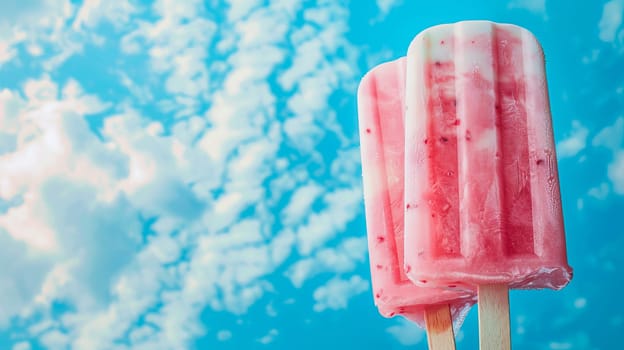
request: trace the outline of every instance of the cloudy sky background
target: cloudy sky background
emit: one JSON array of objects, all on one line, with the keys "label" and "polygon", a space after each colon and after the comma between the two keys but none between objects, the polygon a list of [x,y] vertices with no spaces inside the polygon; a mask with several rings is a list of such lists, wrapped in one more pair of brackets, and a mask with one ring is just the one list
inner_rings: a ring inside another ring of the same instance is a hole
[{"label": "cloudy sky background", "polygon": [[[512,291],[512,341],[517,349],[604,349],[616,347],[624,330],[624,308],[614,301],[621,299],[624,238],[621,219],[624,202],[624,0],[595,1],[523,0],[500,1],[338,0],[127,1],[23,0],[0,2],[0,349],[253,349],[426,348],[425,333],[401,318],[383,319],[372,304],[363,211],[355,94],[359,78],[376,64],[402,56],[414,35],[432,25],[467,19],[485,19],[518,24],[532,30],[545,47],[571,265],[575,268],[575,280],[563,291]],[[472,310],[458,337],[458,349],[477,348],[476,310]]]}]

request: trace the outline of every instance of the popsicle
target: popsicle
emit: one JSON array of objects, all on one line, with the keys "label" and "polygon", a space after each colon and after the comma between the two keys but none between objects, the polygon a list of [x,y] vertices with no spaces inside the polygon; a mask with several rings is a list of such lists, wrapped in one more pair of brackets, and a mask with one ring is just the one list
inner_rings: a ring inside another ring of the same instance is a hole
[{"label": "popsicle", "polygon": [[428,329],[428,337],[431,349],[442,349],[436,342],[452,342],[454,349],[454,342],[451,323],[451,314],[456,327],[460,325],[466,313],[476,300],[475,292],[471,291],[454,291],[419,287],[411,283],[402,268],[403,258],[403,250],[404,126],[403,120],[405,75],[405,57],[397,60],[379,65],[366,74],[360,84],[358,91],[358,109],[367,231],[374,300],[381,314],[386,317],[401,315]]},{"label": "popsicle", "polygon": [[[518,26],[481,21],[467,21],[432,27],[416,36],[408,48],[407,66],[405,130],[406,134],[405,173],[405,244],[404,267],[409,278],[417,285],[452,289],[478,289],[480,329],[496,329],[500,332],[498,342],[509,342],[508,306],[501,306],[508,312],[492,320],[484,310],[499,307],[490,303],[495,300],[505,303],[508,299],[508,288],[530,289],[537,288],[561,289],[570,281],[573,273],[567,262],[560,193],[543,54],[540,44],[530,32]],[[491,345],[500,349],[510,344]]]}]

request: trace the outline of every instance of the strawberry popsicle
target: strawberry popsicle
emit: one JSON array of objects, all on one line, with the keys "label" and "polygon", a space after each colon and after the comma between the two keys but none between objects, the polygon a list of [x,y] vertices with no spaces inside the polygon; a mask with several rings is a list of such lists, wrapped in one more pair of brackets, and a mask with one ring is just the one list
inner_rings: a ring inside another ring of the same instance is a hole
[{"label": "strawberry popsicle", "polygon": [[374,299],[382,315],[386,317],[401,315],[425,328],[427,311],[446,312],[452,341],[451,314],[457,328],[462,321],[469,308],[475,303],[476,297],[473,291],[453,291],[418,287],[411,283],[402,269],[403,252],[404,125],[403,108],[405,77],[405,57],[376,67],[361,80],[358,92],[358,108],[366,218]]},{"label": "strawberry popsicle", "polygon": [[489,307],[480,297],[491,292],[505,302],[508,288],[530,289],[537,288],[561,289],[571,280],[572,272],[567,260],[556,159],[542,49],[533,35],[521,27],[484,21],[467,21],[433,27],[419,34],[410,44],[407,61],[406,105],[405,212],[405,251],[404,264],[408,277],[418,285],[454,289],[479,289],[479,307]]}]

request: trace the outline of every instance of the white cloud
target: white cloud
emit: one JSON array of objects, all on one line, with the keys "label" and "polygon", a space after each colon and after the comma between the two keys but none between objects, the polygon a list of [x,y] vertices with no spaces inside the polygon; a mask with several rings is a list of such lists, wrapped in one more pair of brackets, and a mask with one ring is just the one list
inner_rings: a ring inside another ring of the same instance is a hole
[{"label": "white cloud", "polygon": [[578,309],[582,309],[586,307],[587,305],[587,299],[583,297],[579,297],[574,300],[574,307]]},{"label": "white cloud", "polygon": [[303,255],[308,255],[315,250],[334,238],[337,233],[344,231],[348,223],[352,221],[359,212],[361,205],[361,200],[362,196],[360,187],[357,187],[334,190],[336,191],[326,193],[323,197],[323,201],[326,205],[324,209],[317,213],[310,213],[308,222],[297,230],[298,250]]},{"label": "white cloud", "polygon": [[268,303],[265,309],[266,310],[266,314],[271,317],[275,317],[279,314],[278,313],[273,304],[274,303]]},{"label": "white cloud", "polygon": [[583,126],[579,121],[573,121],[572,126],[573,130],[568,136],[557,144],[557,154],[559,158],[567,158],[576,156],[579,152],[585,148],[586,144],[587,137],[589,133],[588,129]]},{"label": "white cloud", "polygon": [[583,55],[582,62],[585,64],[591,64],[596,62],[600,56],[601,52],[601,50],[599,49],[592,49],[590,53],[584,56]]},{"label": "white cloud", "polygon": [[321,262],[328,269],[335,272],[347,272],[355,270],[358,264],[364,261],[367,251],[367,242],[364,236],[357,238],[354,237],[343,240],[337,248],[338,249],[328,248],[319,250],[316,256],[317,261]]},{"label": "white cloud", "polygon": [[[315,25],[303,25],[292,34],[292,39],[296,46],[296,51],[292,66],[287,69],[279,78],[279,82],[285,90],[294,89],[295,93],[288,101],[288,109],[293,113],[285,122],[284,129],[289,141],[296,147],[307,153],[313,153],[323,135],[323,130],[335,130],[335,116],[327,111],[327,102],[330,94],[344,82],[353,81],[354,71],[347,61],[329,62],[323,54],[332,56],[341,46],[347,56],[353,56],[352,50],[348,45],[344,45],[343,36],[348,30],[347,23],[348,14],[345,9],[333,3],[326,3],[324,7],[307,9],[303,15]],[[343,87],[355,91],[355,86],[348,85]],[[320,30],[314,27],[320,25]]]},{"label": "white cloud", "polygon": [[[17,58],[17,48],[22,44],[28,47],[28,52],[35,56],[44,54],[43,47],[47,47],[45,52],[52,56],[40,61],[45,70],[51,70],[59,65],[72,55],[83,50],[83,37],[73,32],[65,25],[75,12],[75,7],[70,0],[33,0],[20,2],[19,5],[10,5],[5,9],[0,11],[0,60],[0,65],[11,59]],[[3,4],[12,4],[12,2],[3,2]]]},{"label": "white cloud", "polygon": [[624,150],[620,150],[614,154],[614,158],[612,162],[608,165],[608,176],[613,184],[613,188],[614,192],[621,195],[624,194]]},{"label": "white cloud", "polygon": [[131,2],[124,0],[118,1],[86,0],[81,5],[77,12],[71,27],[75,30],[81,30],[83,27],[94,28],[104,20],[106,20],[116,27],[119,27],[124,25],[130,21],[130,17],[139,11]]},{"label": "white cloud", "polygon": [[21,205],[10,208],[4,215],[0,216],[0,227],[4,229],[13,239],[27,243],[31,247],[43,252],[53,252],[59,249],[56,234],[41,217],[40,195],[35,193],[29,193],[25,198]]},{"label": "white cloud", "polygon": [[[285,123],[284,128],[286,134],[291,141],[295,142],[295,145],[305,152],[309,152],[315,149],[319,142],[320,142],[324,132],[318,125],[316,125],[314,117],[311,115],[302,114],[288,119]],[[298,100],[305,101],[308,96],[301,95],[297,97]],[[311,103],[303,108],[312,107]],[[301,102],[305,104],[307,102]]]},{"label": "white cloud", "polygon": [[618,150],[623,145],[624,137],[624,117],[619,117],[612,126],[608,126],[603,129],[593,138],[592,143],[595,146],[600,146],[605,147],[614,152]]},{"label": "white cloud", "polygon": [[286,274],[295,287],[299,288],[303,286],[304,282],[309,279],[322,273],[345,274],[354,271],[358,265],[365,261],[367,252],[367,241],[365,236],[359,237],[351,237],[345,239],[335,247],[327,247],[319,250],[311,257],[302,259],[293,264],[288,270]]},{"label": "white cloud", "polygon": [[[624,151],[623,147],[624,135],[624,117],[619,117],[614,123],[613,125],[605,127],[593,138],[592,143],[595,146],[599,146],[607,148],[612,152],[613,158],[607,169],[607,176],[612,184],[613,191],[618,194],[624,194]],[[605,191],[596,191],[594,195],[601,195]]]},{"label": "white cloud", "polygon": [[[75,317],[81,321],[72,323],[69,317],[69,329],[80,325],[89,330],[88,323],[81,320],[92,318],[95,309],[109,301],[109,287],[135,251],[139,229],[137,212],[130,208],[128,201],[114,194],[124,192],[123,182],[117,182],[129,173],[114,163],[117,159],[123,160],[118,147],[107,147],[122,145],[132,154],[133,144],[122,136],[131,134],[137,146],[150,146],[135,137],[142,132],[125,133],[126,124],[117,124],[116,143],[103,144],[88,129],[80,115],[68,114],[67,110],[89,113],[94,107],[94,98],[85,95],[71,82],[63,89],[63,100],[57,100],[59,90],[45,78],[43,83],[36,82],[25,84],[26,95],[30,98],[27,102],[12,103],[18,107],[5,109],[2,121],[18,125],[7,129],[29,134],[20,137],[19,149],[0,158],[0,165],[4,170],[2,197],[23,196],[24,200],[0,216],[1,225],[14,237],[22,235],[20,239],[30,247],[51,254],[41,262],[46,268],[37,268],[37,261],[27,254],[10,266],[30,271],[26,286],[11,285],[21,288],[20,294],[11,295],[13,288],[4,288],[4,300],[11,301],[12,307],[5,311],[15,314],[28,304],[26,298],[32,298],[41,289],[36,298],[37,307],[45,307],[58,297],[71,302],[81,313]],[[178,255],[170,246],[173,240],[154,239],[154,253],[160,260],[159,264],[168,263]],[[154,213],[176,215],[169,208],[179,208],[176,202],[181,198],[177,192],[177,197],[158,197],[159,205],[150,210]],[[52,329],[45,338],[51,344],[60,342],[60,334]],[[1,246],[16,254],[24,249],[7,243]],[[39,244],[44,236],[59,244]],[[37,158],[28,158],[28,153],[35,146]],[[140,278],[142,288],[133,287],[139,291],[150,285]],[[2,92],[4,99],[16,95]],[[164,186],[176,186],[176,182],[165,182]],[[3,270],[16,277],[18,271]],[[124,326],[124,322],[115,322],[115,315],[112,321],[117,325]],[[137,197],[133,201],[140,204],[144,201]],[[113,165],[110,172],[100,172]],[[34,227],[29,231],[24,231],[24,227]],[[107,331],[119,328],[105,327]],[[160,286],[156,278],[156,291]],[[150,276],[144,270],[141,275]],[[133,309],[125,307],[126,313]]]},{"label": "white cloud", "polygon": [[310,183],[299,188],[294,192],[287,206],[282,211],[283,222],[288,225],[298,223],[305,217],[309,215],[312,205],[318,196],[322,193],[323,189],[320,185],[314,183]]},{"label": "white cloud", "polygon": [[12,350],[31,350],[32,348],[29,342],[23,341],[18,343],[17,342],[14,346],[13,344]]},{"label": "white cloud", "polygon": [[271,241],[270,248],[271,259],[272,259],[274,265],[277,266],[281,265],[288,257],[292,252],[296,237],[294,233],[290,229],[285,229],[274,236],[273,240]]},{"label": "white cloud", "polygon": [[147,52],[150,58],[151,67],[155,73],[165,75],[164,88],[174,96],[173,105],[182,105],[176,107],[178,116],[187,116],[196,112],[196,98],[202,96],[207,93],[209,86],[209,71],[205,63],[208,55],[208,47],[212,41],[217,29],[216,24],[202,16],[206,10],[202,1],[185,1],[181,6],[179,1],[165,0],[160,0],[154,3],[152,10],[154,14],[158,19],[152,23],[144,21],[139,22],[138,28],[122,38],[121,47],[125,53],[132,54]]},{"label": "white cloud", "polygon": [[17,145],[17,139],[16,135],[8,133],[2,132],[0,130],[0,155],[10,152],[14,151]]},{"label": "white cloud", "polygon": [[376,4],[380,12],[379,16],[379,20],[381,20],[386,17],[393,8],[397,7],[402,4],[403,0],[376,0]]},{"label": "white cloud", "polygon": [[592,188],[588,191],[588,195],[599,200],[601,200],[605,199],[608,195],[610,190],[609,187],[608,183],[604,182],[606,183],[601,183],[598,187],[594,187]]},{"label": "white cloud", "polygon": [[616,39],[618,31],[621,25],[622,21],[622,17],[624,14],[624,0],[611,0],[606,3],[603,7],[603,11],[602,16],[599,23],[599,38],[603,41],[608,42],[612,42]]},{"label": "white cloud", "polygon": [[26,96],[31,103],[35,105],[40,105],[49,102],[55,101],[58,97],[58,88],[56,84],[50,80],[49,76],[45,75],[41,79],[37,80],[28,80],[24,86],[24,92]]},{"label": "white cloud", "polygon": [[148,86],[140,85],[129,77],[124,71],[118,73],[119,75],[120,83],[125,86],[135,99],[138,104],[144,105],[155,100],[151,91]]},{"label": "white cloud", "polygon": [[577,201],[577,210],[581,211],[582,209],[583,211],[584,206],[584,202],[583,198],[578,198]]},{"label": "white cloud", "polygon": [[[84,94],[76,82],[70,80],[61,90],[46,77],[39,80],[30,80],[24,86],[26,101],[17,93],[5,90],[1,94],[3,99],[9,102],[2,113],[1,122],[8,132],[18,136],[15,149],[0,156],[0,165],[3,175],[0,185],[0,197],[13,203],[8,209],[0,214],[0,233],[8,241],[1,245],[3,249],[9,249],[0,256],[13,259],[13,264],[4,264],[18,269],[3,269],[2,279],[24,275],[23,284],[7,283],[2,299],[12,306],[3,309],[7,314],[0,315],[0,323],[12,314],[28,315],[40,307],[47,307],[57,297],[68,297],[78,305],[90,305],[107,301],[108,285],[133,252],[139,228],[136,213],[123,198],[113,196],[106,201],[98,194],[111,188],[106,185],[124,174],[119,169],[118,156],[110,152],[89,130],[83,118],[85,114],[101,111],[103,106],[97,98]],[[52,332],[49,337],[52,342],[60,338]],[[12,258],[8,252],[24,255],[19,258]],[[115,254],[115,260],[109,260],[108,254]],[[83,260],[76,265],[75,259]],[[21,271],[30,271],[25,276]]]},{"label": "white cloud", "polygon": [[8,31],[15,35],[21,30],[49,28],[59,24],[54,22],[60,16],[66,17],[72,11],[70,2],[63,0],[30,0],[32,1],[10,2],[5,1],[0,3],[0,26],[4,29],[8,28],[19,29]]},{"label": "white cloud", "polygon": [[24,242],[17,241],[0,229],[0,246],[2,250],[2,254],[0,254],[0,265],[4,267],[0,272],[0,283],[4,286],[0,291],[0,297],[3,306],[0,310],[0,328],[6,327],[10,318],[24,311],[28,306],[36,295],[43,282],[47,272],[49,271],[49,264],[53,261],[52,257],[34,254]]},{"label": "white cloud", "polygon": [[305,259],[300,259],[290,267],[286,274],[295,287],[300,288],[307,279],[318,273],[318,265],[316,261],[312,258],[307,258]]},{"label": "white cloud", "polygon": [[2,63],[9,61],[14,57],[16,56],[17,52],[17,50],[13,47],[12,46],[13,42],[4,42],[0,41],[0,66],[1,68]]},{"label": "white cloud", "polygon": [[[6,126],[5,130],[14,132],[17,136],[17,146],[19,150],[0,156],[0,166],[5,175],[0,182],[0,195],[10,198],[23,192],[26,186],[39,185],[47,178],[70,173],[70,177],[91,180],[93,185],[103,186],[107,178],[118,174],[123,166],[123,159],[118,158],[105,148],[89,130],[85,121],[77,112],[87,114],[101,111],[103,105],[97,98],[79,93],[69,93],[67,87],[76,83],[70,81],[64,89],[62,101],[57,101],[58,90],[55,84],[51,84],[47,77],[37,81],[30,81],[25,84],[26,95],[31,98],[27,105],[18,94],[4,92],[4,97],[12,101],[13,107],[6,109],[2,124]],[[77,145],[79,151],[72,155],[72,149]],[[81,168],[75,168],[78,163]]]},{"label": "white cloud", "polygon": [[43,334],[40,338],[41,343],[48,349],[53,350],[60,350],[67,349],[69,344],[69,339],[68,335],[64,333],[57,330],[53,330]]},{"label": "white cloud", "polygon": [[416,324],[401,317],[395,319],[397,324],[389,327],[385,330],[389,333],[403,346],[412,346],[421,343],[425,338],[426,334],[424,330],[416,325]]},{"label": "white cloud", "polygon": [[362,293],[368,290],[370,284],[357,275],[353,275],[350,279],[346,280],[336,277],[327,282],[325,285],[321,286],[315,290],[313,295],[315,301],[314,310],[320,312],[328,309],[333,310],[345,309],[347,307],[349,299]]},{"label": "white cloud", "polygon": [[557,341],[551,341],[549,344],[550,349],[556,350],[577,349],[589,349],[597,347],[595,344],[592,344],[592,339],[588,333],[584,331],[577,331],[579,332],[572,333],[562,338]]},{"label": "white cloud", "polygon": [[132,330],[134,321],[148,308],[158,302],[162,284],[176,286],[176,279],[175,268],[166,268],[156,249],[151,248],[155,243],[149,243],[146,248],[137,255],[117,281],[113,287],[114,301],[104,309],[86,309],[70,317],[66,317],[74,330],[73,341],[74,347],[78,349],[96,349],[105,348],[124,332],[129,329],[133,332],[138,331],[134,336],[136,343],[147,342],[154,338],[155,333],[141,327]]},{"label": "white cloud", "polygon": [[47,11],[55,13],[66,11],[67,2],[63,0],[29,0],[31,1],[13,2],[2,2],[0,5],[0,24],[12,24],[21,23],[29,20],[34,22],[45,23],[51,22],[49,18],[36,18],[38,16],[47,12]]},{"label": "white cloud", "polygon": [[142,325],[144,326],[139,326],[139,327],[130,332],[129,338],[131,342],[135,343],[139,343],[148,339],[154,334],[155,330],[153,326],[147,325]]},{"label": "white cloud", "polygon": [[361,187],[361,160],[359,147],[352,147],[337,151],[339,152],[336,158],[332,163],[330,168],[331,174],[333,178],[345,183],[348,183],[356,187]]},{"label": "white cloud", "polygon": [[509,8],[518,8],[525,9],[536,14],[541,15],[545,18],[547,17],[546,12],[546,0],[512,0],[508,5]]},{"label": "white cloud", "polygon": [[[205,308],[242,315],[266,293],[275,291],[267,277],[289,260],[297,248],[314,258],[312,273],[348,276],[334,279],[314,292],[317,310],[346,307],[349,298],[366,290],[369,284],[358,276],[347,277],[365,260],[366,238],[340,235],[361,210],[361,193],[353,135],[344,135],[328,100],[339,89],[354,87],[353,48],[346,40],[348,14],[344,7],[330,2],[302,13],[298,1],[278,2],[262,7],[233,0],[228,14],[232,20],[217,27],[208,17],[203,2],[157,1],[149,18],[129,20],[136,9],[126,3],[87,2],[56,13],[49,34],[37,36],[30,46],[59,38],[53,63],[57,65],[82,48],[82,40],[96,36],[92,31],[107,20],[124,36],[121,49],[128,53],[146,52],[155,76],[164,78],[164,103],[172,116],[194,115],[186,119],[163,122],[149,119],[135,106],[158,96],[131,72],[112,76],[135,93],[114,106],[85,91],[76,77],[60,85],[47,75],[25,82],[21,91],[0,90],[0,173],[0,197],[5,208],[0,213],[0,266],[12,266],[0,272],[2,300],[11,304],[0,313],[0,325],[16,315],[25,325],[37,318],[28,333],[51,348],[96,349],[160,349],[185,348],[195,338],[215,330],[216,325],[202,324],[200,317]],[[311,145],[326,137],[338,140],[340,150],[322,157]],[[217,31],[224,37],[227,59],[208,56]],[[290,98],[269,82],[285,70],[290,73]],[[93,133],[87,120],[91,114],[106,114],[98,135]],[[54,301],[63,301],[68,310],[52,310]],[[316,202],[322,205],[319,214],[307,215]],[[303,50],[292,42],[305,39],[308,46]],[[209,104],[206,111],[196,110],[198,101]],[[305,38],[296,37],[302,27],[310,31]],[[316,128],[297,128],[300,119]],[[19,283],[8,283],[27,271]],[[279,334],[269,330],[267,342]],[[336,248],[323,246],[336,239]],[[301,284],[312,275],[302,273]],[[220,81],[210,82],[215,71]],[[274,233],[276,221],[283,227]],[[117,346],[119,339],[130,344]]]},{"label": "white cloud", "polygon": [[234,22],[242,19],[250,13],[250,12],[263,4],[262,0],[243,0],[241,1],[233,1],[229,2],[228,16],[229,22]]},{"label": "white cloud", "polygon": [[276,329],[271,329],[267,334],[257,340],[260,343],[265,345],[268,344],[272,343],[279,334],[279,331]]}]

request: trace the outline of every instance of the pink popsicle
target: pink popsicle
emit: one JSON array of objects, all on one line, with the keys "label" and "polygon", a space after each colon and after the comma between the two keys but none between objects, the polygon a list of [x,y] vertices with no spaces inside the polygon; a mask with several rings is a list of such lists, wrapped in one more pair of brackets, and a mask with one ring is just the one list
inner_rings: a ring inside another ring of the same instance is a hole
[{"label": "pink popsicle", "polygon": [[502,288],[505,299],[507,288],[542,288],[561,289],[571,280],[572,272],[567,260],[556,159],[542,49],[533,34],[520,27],[483,21],[469,21],[433,27],[419,34],[410,44],[407,61],[406,107],[405,266],[409,278],[419,285],[453,289]]},{"label": "pink popsicle", "polygon": [[360,84],[358,92],[358,108],[363,176],[366,218],[374,299],[381,314],[386,317],[401,315],[425,328],[425,311],[433,306],[444,306],[449,305],[456,327],[461,323],[466,313],[476,300],[473,291],[453,291],[418,287],[411,283],[402,268],[403,256],[403,219],[404,159],[404,129],[403,104],[405,80],[405,57],[397,60],[377,66],[365,75]]}]

